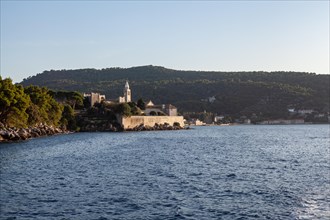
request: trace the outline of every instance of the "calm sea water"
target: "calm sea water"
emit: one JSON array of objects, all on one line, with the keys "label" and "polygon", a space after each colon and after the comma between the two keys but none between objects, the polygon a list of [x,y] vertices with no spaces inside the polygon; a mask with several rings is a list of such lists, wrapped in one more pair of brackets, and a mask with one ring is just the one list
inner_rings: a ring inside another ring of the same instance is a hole
[{"label": "calm sea water", "polygon": [[1,219],[330,219],[330,148],[329,125],[302,125],[300,126],[244,126],[198,127],[191,130],[123,133],[81,133],[35,139],[25,142],[0,145],[1,173],[0,191]]}]

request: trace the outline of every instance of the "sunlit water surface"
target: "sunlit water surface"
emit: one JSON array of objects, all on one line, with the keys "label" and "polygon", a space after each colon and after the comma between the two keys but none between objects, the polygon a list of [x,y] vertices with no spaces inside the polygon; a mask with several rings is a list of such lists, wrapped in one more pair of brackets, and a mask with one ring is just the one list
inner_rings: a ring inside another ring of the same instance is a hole
[{"label": "sunlit water surface", "polygon": [[0,145],[1,172],[0,193],[0,219],[224,219],[330,219],[330,148],[329,125],[300,125],[298,126],[247,126],[197,127],[191,130],[173,131],[110,133],[80,133],[35,139],[25,142]]}]

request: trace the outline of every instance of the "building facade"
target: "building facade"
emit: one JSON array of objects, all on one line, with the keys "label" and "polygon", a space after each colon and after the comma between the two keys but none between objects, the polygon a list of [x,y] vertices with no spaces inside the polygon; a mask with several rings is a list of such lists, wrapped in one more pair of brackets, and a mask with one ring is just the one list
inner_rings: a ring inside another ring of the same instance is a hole
[{"label": "building facade", "polygon": [[99,103],[103,101],[104,99],[105,101],[105,95],[101,95],[100,93],[95,93],[91,92],[93,93],[84,93],[84,97],[87,97],[90,103],[91,107],[94,106],[95,103]]},{"label": "building facade", "polygon": [[119,97],[119,103],[125,103],[125,102],[127,103],[132,101],[131,96],[131,92],[128,81],[126,81],[124,89],[124,96]]},{"label": "building facade", "polygon": [[178,115],[177,110],[178,109],[174,106],[170,104],[165,104],[167,105],[163,105],[163,106],[165,113],[169,116],[176,116]]}]

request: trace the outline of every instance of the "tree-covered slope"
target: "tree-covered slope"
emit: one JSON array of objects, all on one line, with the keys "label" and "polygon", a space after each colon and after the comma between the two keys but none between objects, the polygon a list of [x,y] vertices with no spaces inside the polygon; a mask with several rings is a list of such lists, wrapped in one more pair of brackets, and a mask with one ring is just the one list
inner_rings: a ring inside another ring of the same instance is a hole
[{"label": "tree-covered slope", "polygon": [[[45,71],[22,81],[23,86],[33,85],[44,86],[54,90],[72,90],[82,92],[99,92],[105,94],[108,99],[115,99],[122,94],[125,81],[129,80],[134,101],[141,97],[145,100],[151,99],[155,103],[171,103],[179,107],[179,111],[209,111],[217,113],[248,115],[255,113],[273,117],[283,116],[287,110],[287,106],[298,108],[312,108],[324,112],[329,111],[329,85],[330,75],[317,75],[312,73],[296,72],[218,72],[196,71],[184,71],[168,69],[156,66],[143,66],[128,68],[86,69],[49,71]],[[215,101],[211,103],[206,100],[209,97],[215,97]]]}]

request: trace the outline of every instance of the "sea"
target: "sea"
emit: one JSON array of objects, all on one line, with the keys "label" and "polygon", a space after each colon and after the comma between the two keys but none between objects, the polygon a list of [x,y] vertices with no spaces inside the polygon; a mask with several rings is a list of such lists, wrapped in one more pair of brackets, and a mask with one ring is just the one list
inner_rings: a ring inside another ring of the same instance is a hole
[{"label": "sea", "polygon": [[192,127],[188,130],[170,131],[79,133],[39,138],[17,143],[0,144],[0,219],[93,219],[97,220],[114,219],[197,219],[235,219],[330,219],[330,125],[242,125],[240,126],[210,126]]}]

